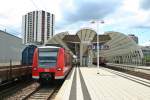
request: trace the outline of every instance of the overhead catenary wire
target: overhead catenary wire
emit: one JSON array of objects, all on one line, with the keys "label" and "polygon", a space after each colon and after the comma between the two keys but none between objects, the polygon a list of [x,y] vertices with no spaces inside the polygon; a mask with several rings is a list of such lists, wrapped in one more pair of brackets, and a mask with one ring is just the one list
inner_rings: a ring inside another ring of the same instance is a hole
[{"label": "overhead catenary wire", "polygon": [[30,1],[37,10],[39,10],[39,8],[34,1],[35,0],[30,0]]},{"label": "overhead catenary wire", "polygon": [[[32,5],[36,8],[36,10],[45,10],[48,11],[46,6],[46,7],[44,2],[40,2],[41,7],[38,6],[36,2],[34,2],[35,0],[30,0],[31,3],[32,3]],[[42,9],[41,9],[42,6]],[[38,1],[36,0],[36,1]],[[40,0],[39,0],[40,1]]]}]

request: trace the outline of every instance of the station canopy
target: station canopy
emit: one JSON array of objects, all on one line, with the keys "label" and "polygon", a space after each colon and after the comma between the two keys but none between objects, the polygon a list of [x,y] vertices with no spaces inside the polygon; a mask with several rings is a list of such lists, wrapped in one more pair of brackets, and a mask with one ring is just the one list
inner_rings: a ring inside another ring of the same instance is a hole
[{"label": "station canopy", "polygon": [[[132,64],[136,63],[137,64],[141,64],[143,60],[143,54],[141,49],[138,44],[135,43],[135,41],[124,34],[119,32],[106,32],[102,35],[98,35],[99,43],[100,45],[101,43],[103,47],[109,47],[107,48],[102,48],[101,46],[101,49],[99,53],[100,57],[102,57],[106,58],[107,61],[115,63],[121,63]],[[58,44],[62,46],[66,49],[70,51],[73,54],[71,55],[76,55],[80,60],[81,65],[85,62],[84,59],[91,59],[97,57],[97,52],[93,50],[90,50],[89,47],[91,47],[97,43],[97,32],[92,29],[86,28],[78,30],[75,35],[72,35],[67,32],[62,32],[54,36],[47,41],[47,44]],[[91,61],[92,63],[92,60]]]},{"label": "station canopy", "polygon": [[[62,45],[65,49],[72,51],[73,55],[74,54],[73,49],[74,44],[80,44],[78,45],[82,44],[84,45],[84,49],[88,49],[87,48],[87,45],[92,44],[97,42],[97,34],[93,29],[85,28],[83,29],[81,29],[78,31],[77,32],[75,35],[72,35],[67,32],[62,32],[57,34],[48,40],[46,44],[58,44]],[[104,43],[110,40],[110,36],[108,35],[98,35],[99,39],[99,43]],[[83,50],[85,51],[87,50]]]}]

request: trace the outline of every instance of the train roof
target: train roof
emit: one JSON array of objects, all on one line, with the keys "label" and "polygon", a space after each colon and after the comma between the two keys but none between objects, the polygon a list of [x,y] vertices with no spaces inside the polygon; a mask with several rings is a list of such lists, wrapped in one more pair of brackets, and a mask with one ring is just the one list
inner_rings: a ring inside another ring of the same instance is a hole
[{"label": "train roof", "polygon": [[63,47],[62,45],[58,44],[45,44],[45,46],[52,46]]},{"label": "train roof", "polygon": [[37,48],[60,48],[62,47],[54,46],[42,46],[40,47]]}]

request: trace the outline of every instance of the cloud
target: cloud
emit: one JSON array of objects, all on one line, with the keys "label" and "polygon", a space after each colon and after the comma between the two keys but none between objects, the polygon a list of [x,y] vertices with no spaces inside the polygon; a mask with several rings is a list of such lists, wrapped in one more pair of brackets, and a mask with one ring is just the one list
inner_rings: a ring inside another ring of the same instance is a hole
[{"label": "cloud", "polygon": [[[60,10],[60,2],[62,2],[62,0],[56,0],[53,2],[50,0],[42,0],[44,1],[39,0],[3,0],[2,2],[1,0],[0,13],[0,29],[5,30],[3,29],[12,30],[10,31],[11,33],[13,28],[13,32],[12,34],[18,35],[18,32],[21,33],[22,17],[22,16],[31,11],[38,10],[43,10],[47,11],[51,13],[54,13],[56,17],[55,19],[56,21],[61,19]],[[38,6],[35,6],[36,4]],[[35,1],[33,2],[31,1]],[[35,5],[34,4],[35,2]]]},{"label": "cloud", "polygon": [[141,0],[141,8],[146,9],[144,10],[149,10],[150,8],[150,0]]},{"label": "cloud", "polygon": [[7,16],[2,13],[0,13],[0,19],[3,19],[4,20],[8,18],[8,16]]},{"label": "cloud", "polygon": [[[0,29],[4,30],[6,28],[7,31],[10,31],[10,33],[19,36],[21,35],[21,27],[22,15],[23,15],[31,11],[38,10],[44,10],[49,12],[55,14],[55,32],[60,31],[66,30],[71,30],[75,31],[83,27],[89,26],[92,27],[92,25],[88,25],[90,20],[95,19],[104,19],[105,23],[104,25],[105,29],[105,31],[114,30],[119,31],[124,33],[128,31],[127,33],[132,33],[132,29],[135,29],[134,33],[139,33],[143,31],[136,31],[139,30],[146,30],[146,40],[148,38],[147,35],[149,35],[150,19],[150,5],[150,0],[53,0],[55,1],[49,0],[32,0],[33,2],[30,0],[4,0],[1,2],[0,11]],[[145,36],[142,40],[143,41],[145,40]],[[95,27],[94,24],[93,27]]]},{"label": "cloud", "polygon": [[[79,0],[75,0],[71,2],[69,6],[68,4],[69,7],[66,7],[62,6],[65,8],[62,8],[63,16],[63,20],[65,20],[61,23],[60,21],[60,23],[65,25],[66,24],[70,24],[75,23],[81,21],[87,21],[93,19],[102,19],[106,16],[113,13],[118,7],[120,4],[121,3],[120,0],[110,0],[112,1],[108,0],[103,1],[97,0],[98,1],[94,0],[96,1],[93,0],[92,2],[88,0],[82,0],[84,1]],[[71,4],[72,6],[72,7],[70,6]],[[70,9],[68,8],[71,7]]]},{"label": "cloud", "polygon": [[138,0],[125,0],[124,2],[123,0],[123,5],[118,8],[114,13],[107,16],[104,20],[105,20],[109,23],[104,23],[110,26],[121,28],[129,30],[134,29],[148,29],[150,26],[149,20],[150,21],[149,15],[150,17],[150,12],[142,9],[140,7],[140,2],[142,1]]},{"label": "cloud", "polygon": [[148,41],[142,44],[140,45],[145,46],[150,46],[150,41]]},{"label": "cloud", "polygon": [[138,25],[133,28],[135,28],[146,29],[150,29],[150,26],[142,25]]}]

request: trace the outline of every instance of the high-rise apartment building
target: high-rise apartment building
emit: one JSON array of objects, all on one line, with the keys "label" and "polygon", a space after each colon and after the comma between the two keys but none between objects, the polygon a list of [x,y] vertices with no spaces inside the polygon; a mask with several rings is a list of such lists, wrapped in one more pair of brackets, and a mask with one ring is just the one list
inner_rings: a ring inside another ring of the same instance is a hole
[{"label": "high-rise apartment building", "polygon": [[41,44],[45,43],[48,39],[49,38],[53,36],[54,32],[54,15],[49,13],[50,12],[40,11],[32,11],[34,12],[30,12],[23,16],[22,19],[22,28],[23,38],[23,42],[24,44],[31,43],[41,43]]}]

